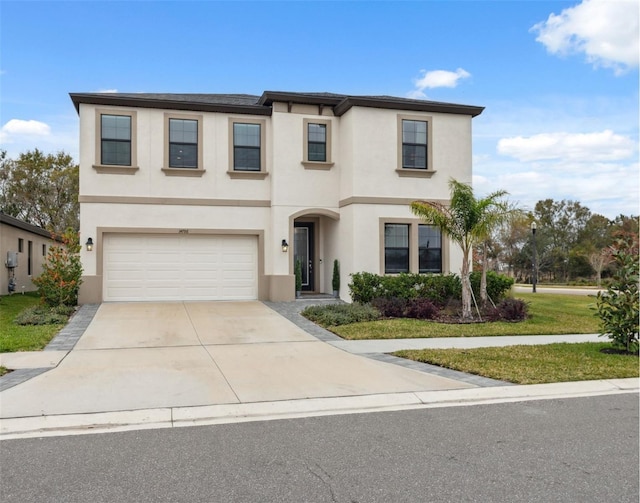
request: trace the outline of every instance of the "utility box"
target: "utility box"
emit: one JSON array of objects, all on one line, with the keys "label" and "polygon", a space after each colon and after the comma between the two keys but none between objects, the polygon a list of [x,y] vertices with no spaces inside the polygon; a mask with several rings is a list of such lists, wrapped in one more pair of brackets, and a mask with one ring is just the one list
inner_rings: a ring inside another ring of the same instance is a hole
[{"label": "utility box", "polygon": [[18,252],[7,251],[7,255],[6,266],[8,268],[16,268],[18,265]]}]

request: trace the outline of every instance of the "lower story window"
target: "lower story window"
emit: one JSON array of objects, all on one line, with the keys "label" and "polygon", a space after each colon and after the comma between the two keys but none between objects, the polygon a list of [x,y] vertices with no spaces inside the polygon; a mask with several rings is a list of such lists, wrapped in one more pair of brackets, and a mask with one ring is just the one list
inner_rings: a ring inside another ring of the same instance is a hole
[{"label": "lower story window", "polygon": [[410,263],[409,260],[410,255],[409,250],[409,224],[385,224],[385,273],[394,273],[409,272]]},{"label": "lower story window", "polygon": [[418,228],[419,254],[419,273],[442,273],[442,250],[441,233],[440,229],[434,226],[421,224]]}]

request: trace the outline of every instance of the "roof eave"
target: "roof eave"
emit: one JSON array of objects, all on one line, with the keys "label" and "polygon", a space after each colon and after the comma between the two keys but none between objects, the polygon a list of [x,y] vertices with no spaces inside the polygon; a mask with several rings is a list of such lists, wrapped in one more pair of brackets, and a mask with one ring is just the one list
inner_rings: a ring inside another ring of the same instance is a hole
[{"label": "roof eave", "polygon": [[475,117],[483,113],[484,107],[435,102],[429,102],[409,101],[377,98],[357,97],[348,97],[339,103],[334,109],[335,116],[341,116],[354,106],[389,109],[432,112],[466,115]]},{"label": "roof eave", "polygon": [[293,93],[274,91],[265,91],[261,96],[258,102],[259,105],[270,106],[275,102],[279,102],[314,105],[323,105],[334,106],[340,103],[343,99],[343,97],[309,95],[302,93]]},{"label": "roof eave", "polygon": [[271,109],[267,107],[256,105],[243,105],[212,103],[206,103],[191,101],[170,100],[164,99],[160,100],[140,97],[123,97],[116,94],[98,94],[70,93],[71,98],[78,113],[81,104],[104,105],[113,106],[134,107],[179,110],[245,114],[256,115],[271,115]]}]

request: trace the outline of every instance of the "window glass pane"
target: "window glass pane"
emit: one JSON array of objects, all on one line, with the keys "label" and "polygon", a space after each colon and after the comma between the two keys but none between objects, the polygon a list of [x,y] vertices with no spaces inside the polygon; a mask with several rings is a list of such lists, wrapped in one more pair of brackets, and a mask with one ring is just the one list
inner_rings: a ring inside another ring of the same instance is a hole
[{"label": "window glass pane", "polygon": [[409,272],[409,249],[385,248],[385,273],[393,274],[396,273]]},{"label": "window glass pane", "polygon": [[435,226],[429,225],[425,225],[421,224],[419,227],[419,246],[427,248],[441,248],[441,232],[439,228]]},{"label": "window glass pane", "polygon": [[419,273],[441,273],[442,269],[441,250],[439,249],[419,249]]},{"label": "window glass pane", "polygon": [[260,147],[260,124],[250,124],[234,123],[233,127],[234,131],[234,146],[243,146]]},{"label": "window glass pane", "polygon": [[417,121],[403,120],[403,143],[412,143],[425,144],[426,146],[427,140],[427,123],[422,121]]},{"label": "window glass pane", "polygon": [[169,167],[182,168],[197,168],[197,145],[178,143],[173,143],[169,145]]},{"label": "window glass pane", "polygon": [[409,247],[409,224],[385,224],[385,247]]},{"label": "window glass pane", "polygon": [[260,171],[260,148],[234,147],[234,170],[253,171]]},{"label": "window glass pane", "polygon": [[385,224],[385,273],[397,273],[409,271],[409,224]]},{"label": "window glass pane", "polygon": [[326,144],[322,143],[309,143],[308,148],[308,153],[309,161],[319,161],[323,162],[326,161]]},{"label": "window glass pane", "polygon": [[197,121],[195,120],[169,119],[169,141],[177,143],[190,143],[197,144],[198,139],[197,132]]},{"label": "window glass pane", "polygon": [[102,154],[101,163],[105,165],[131,165],[131,143],[128,141],[124,141],[102,140]]},{"label": "window glass pane", "polygon": [[310,123],[308,126],[308,140],[311,142],[326,142],[326,125],[322,124],[314,124]]},{"label": "window glass pane", "polygon": [[440,229],[434,226],[426,225],[419,225],[418,233],[419,247],[419,273],[438,273],[442,272],[442,254],[441,233]]},{"label": "window glass pane", "polygon": [[131,140],[131,117],[127,116],[101,115],[101,134],[103,139]]},{"label": "window glass pane", "polygon": [[426,150],[426,146],[412,145],[403,145],[403,168],[423,169],[427,169]]}]

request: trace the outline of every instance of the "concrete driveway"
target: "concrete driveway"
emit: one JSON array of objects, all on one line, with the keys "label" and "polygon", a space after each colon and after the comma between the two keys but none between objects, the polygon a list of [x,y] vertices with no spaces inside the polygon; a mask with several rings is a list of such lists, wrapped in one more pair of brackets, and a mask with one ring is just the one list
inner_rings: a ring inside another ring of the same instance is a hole
[{"label": "concrete driveway", "polygon": [[9,418],[227,404],[239,404],[327,397],[349,397],[365,395],[472,388],[470,384],[397,366],[348,353],[320,341],[260,302],[186,302],[182,303],[117,303],[103,304],[74,348],[55,368],[1,393],[0,417]]}]

